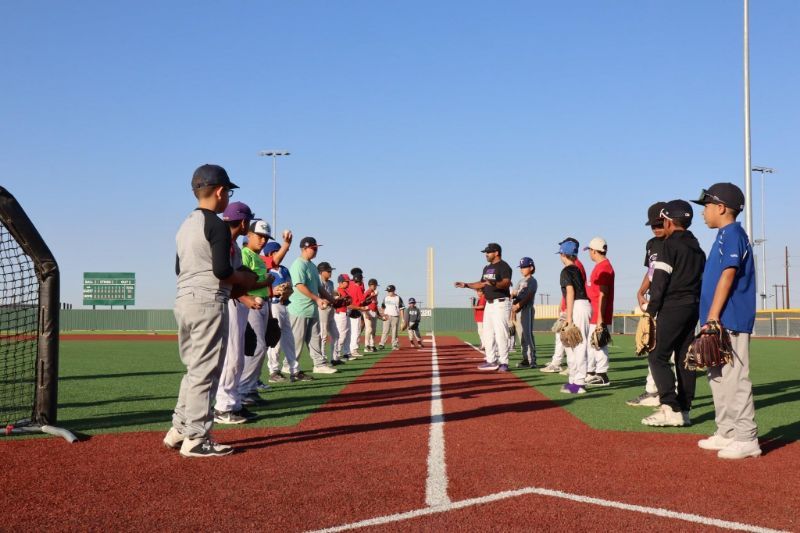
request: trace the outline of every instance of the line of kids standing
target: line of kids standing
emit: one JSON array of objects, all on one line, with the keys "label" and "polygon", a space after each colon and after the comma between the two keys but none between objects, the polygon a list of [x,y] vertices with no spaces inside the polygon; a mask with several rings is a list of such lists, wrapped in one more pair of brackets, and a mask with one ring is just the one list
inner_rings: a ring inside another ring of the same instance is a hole
[{"label": "line of kids standing", "polygon": [[[744,196],[740,188],[730,183],[718,183],[703,192],[694,203],[703,206],[703,217],[707,226],[719,230],[707,259],[694,235],[688,230],[694,217],[691,205],[681,199],[650,206],[647,223],[656,235],[647,243],[645,265],[648,269],[637,296],[641,309],[656,319],[656,344],[648,359],[649,368],[645,392],[628,405],[656,407],[656,411],[641,421],[646,425],[660,427],[691,425],[690,412],[695,393],[696,373],[685,368],[684,361],[698,323],[704,328],[709,321],[719,321],[730,334],[733,346],[733,362],[722,367],[709,369],[707,373],[714,401],[716,430],[710,437],[698,441],[699,448],[716,451],[719,458],[738,459],[760,456],[751,380],[749,376],[749,343],[755,320],[755,284],[753,255],[748,236],[736,219],[744,207]],[[585,249],[595,264],[589,279],[578,258],[579,242],[571,237],[559,243],[558,253],[563,266],[560,277],[562,295],[560,320],[578,327],[584,340],[573,348],[563,348],[557,333],[555,353],[550,363],[541,368],[541,372],[566,374],[567,381],[560,391],[566,394],[585,394],[588,387],[610,386],[608,347],[594,348],[588,342],[595,328],[613,323],[614,271],[607,257],[608,245],[601,237],[595,237]],[[482,311],[479,332],[486,361],[477,368],[488,371],[508,372],[509,328],[518,312],[534,299],[536,285],[531,276],[535,268],[530,258],[523,258],[519,264],[524,282],[512,300],[510,267],[502,258],[502,248],[491,242],[484,250],[487,263],[479,282],[455,282],[455,287],[475,289],[480,296],[475,304],[476,320]],[[535,343],[531,337],[526,351],[526,333],[532,332],[532,312],[523,314],[522,329],[523,364],[536,368]],[[560,366],[566,351],[567,370]]]},{"label": "line of kids standing", "polygon": [[[385,321],[379,349],[390,339],[393,349],[399,348],[398,329],[407,329],[412,346],[423,347],[418,331],[421,314],[412,297],[406,306],[391,284],[380,308],[377,280],[372,279],[365,290],[362,270],[357,268],[338,277],[339,286],[335,290],[331,279],[333,268],[324,261],[317,266],[313,261],[320,246],[312,236],[300,240],[300,255],[288,269],[282,264],[292,242],[292,232],[284,231],[282,245],[272,240],[270,225],[256,217],[247,204],[228,201],[237,187],[221,166],[205,164],[195,170],[190,184],[199,206],[183,221],[176,236],[176,262],[177,288],[174,312],[177,322],[180,359],[187,369],[182,379],[171,426],[162,443],[186,457],[211,457],[232,454],[233,447],[215,442],[210,433],[214,423],[239,424],[258,416],[246,408],[263,402],[258,392],[270,388],[259,379],[266,359],[270,382],[300,382],[314,379],[300,370],[298,357],[306,346],[316,375],[337,373],[336,366],[349,359],[363,357],[358,351],[362,321],[365,326],[365,351],[376,352],[374,337],[378,318]],[[325,342],[331,337],[331,356],[326,356]],[[240,249],[236,239],[246,235],[246,244]]]}]

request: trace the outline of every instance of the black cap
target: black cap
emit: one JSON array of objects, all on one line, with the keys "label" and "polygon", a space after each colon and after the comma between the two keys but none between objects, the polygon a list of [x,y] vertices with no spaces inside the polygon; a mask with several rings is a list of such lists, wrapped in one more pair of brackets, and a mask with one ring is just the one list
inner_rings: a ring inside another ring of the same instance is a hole
[{"label": "black cap", "polygon": [[679,220],[683,221],[683,227],[688,228],[691,223],[693,215],[693,210],[690,204],[683,200],[677,199],[666,203],[665,207],[661,211],[664,218],[668,218],[672,220]]},{"label": "black cap", "polygon": [[708,189],[703,189],[698,200],[693,200],[693,204],[704,205],[708,203],[715,203],[724,205],[739,212],[743,211],[745,206],[745,198],[743,193],[739,187],[732,183],[716,183]]},{"label": "black cap", "polygon": [[408,303],[411,304],[416,304],[416,302],[415,298],[411,297],[413,298],[409,298]]},{"label": "black cap", "polygon": [[496,243],[489,243],[482,251],[482,253],[493,252],[495,252],[502,253],[502,249],[500,245]]},{"label": "black cap", "polygon": [[350,272],[352,276],[359,275],[363,275],[363,271],[361,268],[357,267],[353,267]]},{"label": "black cap", "polygon": [[657,225],[661,223],[661,211],[666,207],[667,203],[665,202],[656,202],[648,208],[648,212],[647,216],[648,220],[644,225],[649,226]]},{"label": "black cap", "polygon": [[387,286],[386,291],[389,292],[394,292],[396,290],[395,286],[390,284],[390,285]]},{"label": "black cap", "polygon": [[317,266],[318,272],[331,272],[336,269],[334,269],[328,262],[322,262]]},{"label": "black cap", "polygon": [[300,242],[300,248],[303,249],[310,247],[317,247],[322,245],[319,245],[314,237],[304,237]]},{"label": "black cap", "polygon": [[206,164],[197,168],[193,174],[192,183],[192,190],[210,186],[223,186],[229,189],[239,188],[236,184],[232,183],[227,173],[224,168],[218,165]]},{"label": "black cap", "polygon": [[378,286],[378,282],[377,279],[373,278],[372,278],[368,280],[368,285],[373,285]]},{"label": "black cap", "polygon": [[580,246],[579,241],[576,239],[572,237],[568,237],[558,243],[560,245],[559,246],[564,244],[566,242],[573,242],[579,248]]}]

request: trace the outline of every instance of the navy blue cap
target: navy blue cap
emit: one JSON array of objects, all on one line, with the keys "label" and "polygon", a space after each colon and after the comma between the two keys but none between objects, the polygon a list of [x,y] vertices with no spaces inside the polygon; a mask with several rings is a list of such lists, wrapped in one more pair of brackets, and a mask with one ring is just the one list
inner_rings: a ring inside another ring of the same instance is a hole
[{"label": "navy blue cap", "polygon": [[683,226],[688,228],[691,223],[693,216],[693,210],[690,204],[683,200],[678,199],[668,202],[661,212],[663,218],[667,218],[673,220],[683,220]]},{"label": "navy blue cap", "polygon": [[647,214],[648,221],[644,224],[647,226],[651,226],[658,225],[662,223],[661,214],[662,209],[666,208],[666,202],[656,202],[648,208],[648,216]]},{"label": "navy blue cap", "polygon": [[300,242],[300,248],[303,249],[311,247],[317,247],[322,245],[319,245],[314,237],[304,237]]},{"label": "navy blue cap", "polygon": [[535,267],[535,265],[533,259],[529,257],[523,257],[519,263],[519,268]]},{"label": "navy blue cap", "polygon": [[334,268],[327,262],[322,262],[317,266],[318,272],[331,272],[336,269]]},{"label": "navy blue cap", "polygon": [[411,304],[416,304],[416,300],[412,297],[413,298],[409,298],[408,303]]},{"label": "navy blue cap", "polygon": [[193,175],[192,182],[192,189],[197,189],[210,186],[223,186],[229,189],[239,188],[236,184],[232,183],[227,173],[224,168],[218,165],[206,164],[197,168]]},{"label": "navy blue cap", "polygon": [[496,243],[489,243],[482,251],[483,253],[492,252],[502,253],[502,249],[500,245]]},{"label": "navy blue cap", "polygon": [[708,189],[703,189],[698,200],[693,200],[694,204],[704,205],[708,203],[715,203],[724,205],[739,212],[744,211],[745,198],[743,193],[739,187],[732,183],[716,183]]}]

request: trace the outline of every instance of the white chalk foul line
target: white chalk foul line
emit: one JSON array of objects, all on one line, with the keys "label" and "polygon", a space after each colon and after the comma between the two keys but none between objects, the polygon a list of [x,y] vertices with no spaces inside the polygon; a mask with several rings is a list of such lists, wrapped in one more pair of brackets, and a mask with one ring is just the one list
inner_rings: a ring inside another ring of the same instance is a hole
[{"label": "white chalk foul line", "polygon": [[436,507],[428,507],[402,513],[393,514],[329,528],[317,530],[315,533],[343,531],[403,521],[426,516],[494,502],[515,497],[532,494],[569,500],[585,504],[601,506],[673,519],[732,530],[762,533],[785,533],[778,530],[736,522],[717,519],[694,514],[682,513],[664,509],[630,504],[536,487],[529,487],[520,489],[500,492],[486,496],[447,503]]},{"label": "white chalk foul line", "polygon": [[441,396],[441,386],[438,362],[438,355],[435,336],[431,335],[431,355],[432,373],[431,396],[431,421],[429,437],[428,474],[426,482],[426,504],[433,507],[449,504],[450,500],[447,494],[447,478],[445,458],[443,402]]}]

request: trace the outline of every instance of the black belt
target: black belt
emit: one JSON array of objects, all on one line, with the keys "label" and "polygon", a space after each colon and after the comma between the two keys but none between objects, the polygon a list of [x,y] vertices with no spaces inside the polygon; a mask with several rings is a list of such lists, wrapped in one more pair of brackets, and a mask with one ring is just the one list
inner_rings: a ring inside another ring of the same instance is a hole
[{"label": "black belt", "polygon": [[488,303],[501,302],[503,302],[507,300],[509,298],[505,297],[503,298],[498,298],[491,300],[487,300]]}]

